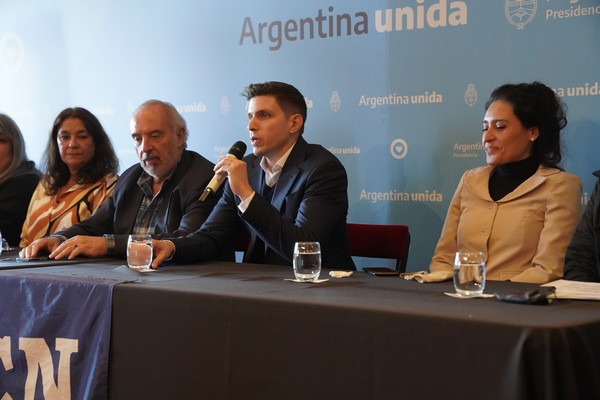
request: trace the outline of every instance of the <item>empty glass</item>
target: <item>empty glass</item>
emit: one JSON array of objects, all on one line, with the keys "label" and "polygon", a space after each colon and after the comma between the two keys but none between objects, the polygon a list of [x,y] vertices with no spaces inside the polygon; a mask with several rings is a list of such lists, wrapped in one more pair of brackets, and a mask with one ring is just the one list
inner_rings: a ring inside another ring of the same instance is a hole
[{"label": "empty glass", "polygon": [[294,247],[293,264],[294,274],[297,280],[306,281],[314,281],[318,279],[321,269],[321,251],[319,242],[296,242]]},{"label": "empty glass", "polygon": [[484,254],[481,252],[460,252],[456,252],[454,266],[454,284],[456,292],[462,296],[467,297],[477,297],[483,293],[485,286],[486,275]]},{"label": "empty glass", "polygon": [[152,261],[152,239],[150,235],[145,235],[133,234],[129,235],[127,249],[127,262],[129,267],[138,271],[147,270],[150,268]]}]

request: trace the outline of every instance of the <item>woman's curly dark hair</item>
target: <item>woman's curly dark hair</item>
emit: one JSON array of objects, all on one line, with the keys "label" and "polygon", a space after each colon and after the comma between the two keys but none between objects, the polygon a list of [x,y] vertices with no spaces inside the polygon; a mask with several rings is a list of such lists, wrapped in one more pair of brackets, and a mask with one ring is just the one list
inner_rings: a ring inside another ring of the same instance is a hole
[{"label": "woman's curly dark hair", "polygon": [[548,167],[558,168],[562,158],[560,134],[561,130],[567,125],[566,108],[561,100],[552,89],[540,82],[531,83],[507,84],[500,86],[494,90],[485,105],[485,111],[494,101],[502,100],[512,104],[514,114],[525,128],[538,127],[540,136],[533,142],[533,157],[541,164]]},{"label": "woman's curly dark hair", "polygon": [[70,179],[70,170],[61,158],[57,140],[58,133],[63,122],[69,118],[79,118],[94,141],[95,151],[92,158],[78,173],[78,183],[93,183],[110,173],[117,174],[119,167],[119,162],[111,142],[100,122],[90,111],[80,107],[66,108],[56,117],[50,132],[48,144],[42,158],[41,166],[44,176],[44,186],[48,195],[56,194]]}]

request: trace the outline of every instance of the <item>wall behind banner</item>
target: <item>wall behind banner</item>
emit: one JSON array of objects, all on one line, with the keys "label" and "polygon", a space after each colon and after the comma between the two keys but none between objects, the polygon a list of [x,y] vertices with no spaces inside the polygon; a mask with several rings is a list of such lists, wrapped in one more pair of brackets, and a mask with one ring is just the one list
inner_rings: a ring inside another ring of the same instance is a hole
[{"label": "wall behind banner", "polygon": [[[40,2],[30,1],[0,1],[0,110],[14,117],[26,136],[29,156],[38,162],[53,119],[65,106],[86,106],[99,117],[117,148],[123,170],[136,161],[129,133],[129,116],[144,99],[156,98],[172,102],[179,108],[190,126],[189,146],[215,162],[236,140],[247,140],[245,100],[238,94],[247,83],[279,79],[293,84],[305,95],[309,109],[305,139],[320,143],[339,157],[349,173],[349,221],[409,224],[413,238],[408,268],[412,271],[427,268],[454,190],[463,171],[486,163],[480,142],[484,104],[493,88],[503,83],[539,80],[554,88],[568,106],[569,123],[564,138],[566,149],[563,167],[584,179],[583,205],[589,198],[594,182],[591,172],[600,166],[600,0],[467,1],[437,0],[302,1],[166,0],[116,2],[62,0]],[[373,263],[362,259],[361,266]]]}]

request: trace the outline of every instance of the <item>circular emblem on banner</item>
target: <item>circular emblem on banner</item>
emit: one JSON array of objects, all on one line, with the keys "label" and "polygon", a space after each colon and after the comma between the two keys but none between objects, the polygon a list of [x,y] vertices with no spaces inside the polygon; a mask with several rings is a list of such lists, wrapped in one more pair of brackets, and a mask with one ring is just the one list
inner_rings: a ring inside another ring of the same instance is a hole
[{"label": "circular emblem on banner", "polygon": [[477,103],[478,95],[474,84],[469,84],[466,89],[464,97],[466,104],[472,107],[473,106]]},{"label": "circular emblem on banner", "polygon": [[537,0],[505,0],[505,14],[508,21],[519,29],[524,29],[525,25],[526,25],[532,21],[536,13],[537,7]]},{"label": "circular emblem on banner", "polygon": [[341,108],[341,99],[337,91],[333,91],[331,95],[330,102],[330,106],[333,111],[336,112]]},{"label": "circular emblem on banner", "polygon": [[403,159],[407,154],[408,150],[408,146],[405,140],[398,138],[398,139],[393,140],[390,146],[390,152],[392,156],[396,159]]},{"label": "circular emblem on banner", "polygon": [[3,35],[0,39],[0,64],[5,71],[12,72],[17,72],[21,67],[24,61],[25,55],[25,50],[20,36],[15,33],[10,32]]}]

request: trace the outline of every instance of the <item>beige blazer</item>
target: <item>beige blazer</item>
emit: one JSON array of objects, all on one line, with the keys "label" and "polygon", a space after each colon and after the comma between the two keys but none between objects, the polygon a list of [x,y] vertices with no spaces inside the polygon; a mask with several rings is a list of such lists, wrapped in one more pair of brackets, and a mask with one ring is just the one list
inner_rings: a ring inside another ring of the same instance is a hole
[{"label": "beige blazer", "polygon": [[487,280],[509,280],[519,282],[543,283],[561,278],[563,274],[565,252],[581,216],[581,199],[582,183],[578,176],[553,168],[539,167],[536,173],[503,198],[495,202],[490,197],[488,187],[489,178],[494,167],[486,166],[467,171],[462,177],[451,202],[441,234],[430,267],[431,271],[449,270],[453,269],[454,253],[458,250],[484,251],[486,260]]}]

